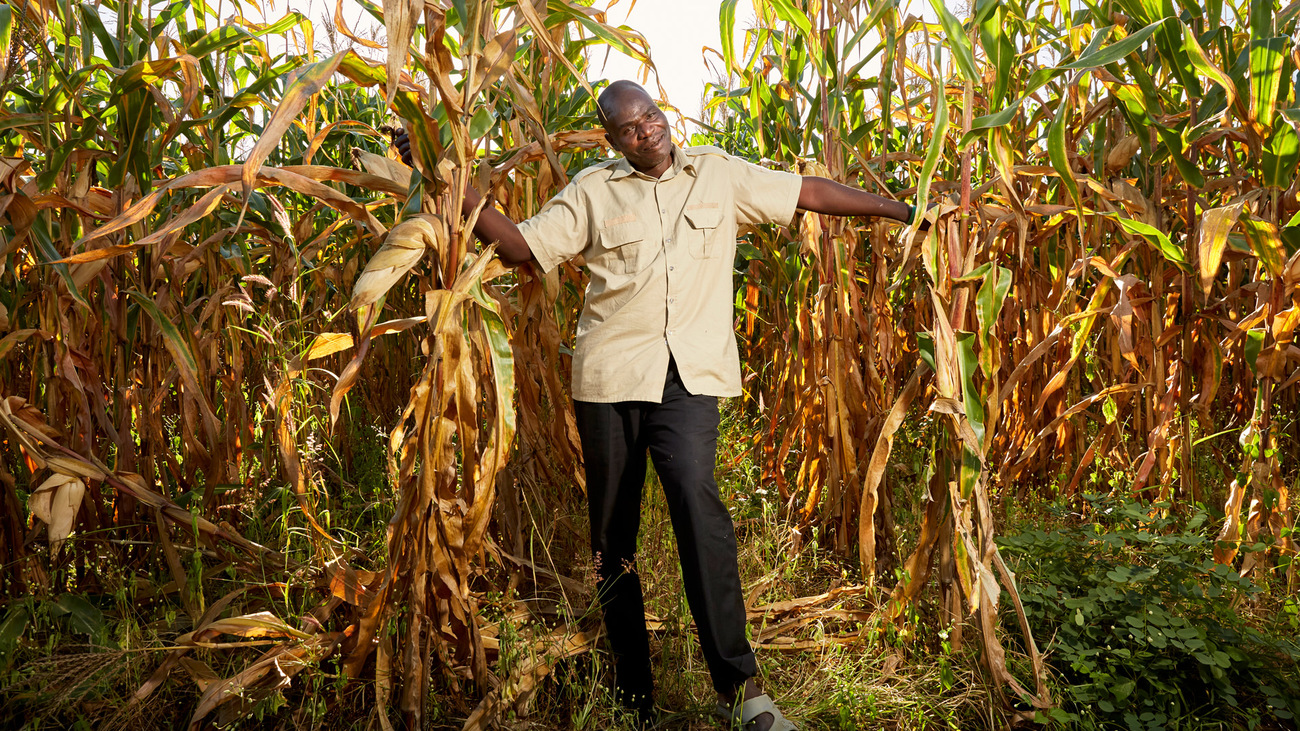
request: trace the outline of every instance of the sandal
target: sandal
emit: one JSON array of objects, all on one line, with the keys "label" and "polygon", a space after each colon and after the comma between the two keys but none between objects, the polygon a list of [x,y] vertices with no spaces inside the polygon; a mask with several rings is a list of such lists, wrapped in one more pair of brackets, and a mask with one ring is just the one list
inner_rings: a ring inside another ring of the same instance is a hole
[{"label": "sandal", "polygon": [[782,715],[769,696],[762,694],[730,707],[726,704],[719,702],[715,709],[715,715],[728,723],[728,728],[737,729],[748,731],[753,728],[751,724],[759,716],[765,713],[771,714],[773,718],[772,731],[798,731],[798,727]]}]

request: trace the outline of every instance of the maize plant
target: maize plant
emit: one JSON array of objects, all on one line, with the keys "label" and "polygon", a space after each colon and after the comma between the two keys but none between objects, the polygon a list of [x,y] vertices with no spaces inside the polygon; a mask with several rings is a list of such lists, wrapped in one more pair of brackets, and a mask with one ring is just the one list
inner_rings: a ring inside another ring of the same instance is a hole
[{"label": "maize plant", "polygon": [[[8,0],[0,5],[0,430],[0,584],[6,597],[91,594],[106,582],[130,579],[134,600],[180,607],[162,659],[131,702],[142,703],[176,672],[202,687],[190,727],[247,716],[303,672],[330,663],[364,686],[381,728],[428,724],[430,698],[446,698],[474,729],[526,704],[559,660],[593,648],[599,633],[571,622],[531,637],[528,660],[504,664],[499,629],[482,611],[491,590],[549,582],[590,600],[588,588],[530,559],[523,497],[541,485],[581,485],[580,455],[567,394],[568,346],[585,276],[571,264],[546,277],[505,269],[470,235],[478,212],[461,212],[469,185],[517,221],[531,215],[581,168],[606,154],[587,79],[587,52],[606,44],[652,64],[644,39],[579,1],[362,3],[386,34],[383,43],[353,31],[338,3],[331,28],[354,47],[320,52],[313,23],[298,12],[260,23],[196,2]],[[1117,0],[1081,6],[978,0],[965,18],[933,0],[927,12],[891,1],[755,0],[758,21],[733,52],[736,0],[723,0],[720,21],[725,80],[710,86],[702,139],[734,153],[914,202],[930,224],[897,228],[814,216],[748,233],[737,262],[737,323],[749,376],[740,410],[753,425],[753,453],[786,509],[796,549],[813,528],[858,565],[884,616],[901,621],[937,580],[937,605],[957,644],[973,625],[989,675],[1031,708],[1053,704],[1012,575],[993,541],[1009,505],[1105,488],[1179,510],[1200,502],[1224,505],[1217,561],[1294,592],[1295,481],[1300,259],[1297,9],[1259,0],[1205,2]],[[384,431],[382,488],[351,483],[360,432]],[[909,475],[890,458],[909,421],[927,456],[919,474]],[[411,166],[387,149],[394,125],[410,134]],[[1027,663],[1009,662],[1003,636],[1018,625]],[[197,656],[217,649],[238,667],[224,678]],[[903,538],[896,514],[918,515],[917,536]],[[15,608],[4,627],[21,629],[30,618]]]}]

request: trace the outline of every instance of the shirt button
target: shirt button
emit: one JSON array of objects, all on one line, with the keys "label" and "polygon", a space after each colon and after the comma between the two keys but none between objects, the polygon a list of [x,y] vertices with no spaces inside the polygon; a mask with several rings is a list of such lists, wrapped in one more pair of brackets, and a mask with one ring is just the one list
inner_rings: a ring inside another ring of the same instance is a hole
[{"label": "shirt button", "polygon": [[675,270],[675,266],[669,266],[669,271],[673,271]]},{"label": "shirt button", "polygon": [[665,243],[672,243],[672,239],[671,238],[667,238],[665,241]]},{"label": "shirt button", "polygon": [[662,214],[666,214],[668,209],[664,208],[660,210]]},{"label": "shirt button", "polygon": [[670,297],[669,299],[668,297],[668,303],[670,303],[670,304],[675,302],[675,298]]}]

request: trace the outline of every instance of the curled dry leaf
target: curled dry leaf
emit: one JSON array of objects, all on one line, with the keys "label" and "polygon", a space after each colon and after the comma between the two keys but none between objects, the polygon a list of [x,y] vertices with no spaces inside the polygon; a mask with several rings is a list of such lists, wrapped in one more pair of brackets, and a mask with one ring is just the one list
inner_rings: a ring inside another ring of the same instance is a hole
[{"label": "curled dry leaf", "polygon": [[32,515],[48,525],[47,538],[52,548],[56,550],[70,535],[85,492],[85,483],[78,477],[56,472],[44,481],[29,497],[28,508]]},{"label": "curled dry leaf", "polygon": [[1107,154],[1106,165],[1107,170],[1117,170],[1125,167],[1139,150],[1141,146],[1141,142],[1137,135],[1130,134],[1111,147]]},{"label": "curled dry leaf", "polygon": [[369,174],[385,179],[400,187],[405,191],[409,185],[412,169],[408,166],[401,162],[357,148],[353,148],[352,153]]},{"label": "curled dry leaf", "polygon": [[419,216],[399,223],[389,232],[378,252],[369,261],[354,285],[351,306],[356,311],[375,303],[423,257],[426,249],[441,250],[446,240],[446,230],[436,216]]},{"label": "curled dry leaf", "polygon": [[185,634],[177,638],[177,645],[201,645],[222,634],[226,634],[249,638],[280,637],[306,639],[312,636],[289,625],[270,612],[265,611],[257,613],[216,620],[208,624],[199,630]]}]

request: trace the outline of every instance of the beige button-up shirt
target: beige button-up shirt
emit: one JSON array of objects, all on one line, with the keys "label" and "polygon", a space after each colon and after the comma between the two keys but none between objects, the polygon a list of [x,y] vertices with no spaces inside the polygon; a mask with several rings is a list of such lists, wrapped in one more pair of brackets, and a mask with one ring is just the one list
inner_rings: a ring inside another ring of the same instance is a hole
[{"label": "beige button-up shirt", "polygon": [[800,175],[762,168],[713,147],[675,148],[672,164],[658,180],[634,170],[624,157],[585,168],[534,216],[518,225],[536,260],[545,272],[581,253],[591,273],[578,328],[572,387],[575,400],[592,402],[661,401],[670,353],[686,387],[692,394],[728,397],[741,394],[739,358],[733,326],[733,265],[739,224],[789,223],[794,215],[802,181]]}]

